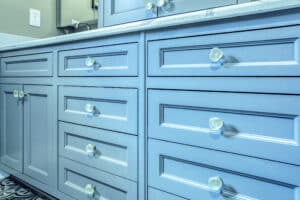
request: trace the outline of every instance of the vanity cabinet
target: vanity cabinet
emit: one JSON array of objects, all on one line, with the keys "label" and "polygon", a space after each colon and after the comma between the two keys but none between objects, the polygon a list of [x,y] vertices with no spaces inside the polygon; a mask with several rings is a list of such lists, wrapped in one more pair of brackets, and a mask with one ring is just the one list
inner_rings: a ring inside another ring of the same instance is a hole
[{"label": "vanity cabinet", "polygon": [[[103,15],[104,22],[104,26],[108,26],[138,21],[159,17],[163,17],[165,16],[179,14],[196,11],[226,6],[242,3],[250,2],[252,0],[217,0],[213,1],[205,0],[201,1],[191,0],[100,0],[104,3],[103,12],[104,14],[100,13],[99,21],[101,20]],[[103,24],[100,21],[99,24]]]},{"label": "vanity cabinet", "polygon": [[53,139],[53,115],[51,111],[53,108],[53,90],[51,86],[31,85],[0,85],[1,97],[1,163],[19,172],[23,173],[40,182],[46,184],[50,182],[52,153]]},{"label": "vanity cabinet", "polygon": [[21,172],[23,168],[23,155],[22,151],[23,147],[23,104],[19,100],[17,95],[18,95],[17,91],[22,91],[22,85],[0,85],[0,92],[1,92],[0,96],[1,110],[0,108],[1,116],[1,162],[7,166]]},{"label": "vanity cabinet", "polygon": [[156,10],[154,7],[154,2],[153,5],[153,11],[152,8],[148,9],[145,6],[145,0],[103,0],[104,6],[104,26],[109,26],[113,25],[120,24],[137,21],[154,18],[157,16]]}]

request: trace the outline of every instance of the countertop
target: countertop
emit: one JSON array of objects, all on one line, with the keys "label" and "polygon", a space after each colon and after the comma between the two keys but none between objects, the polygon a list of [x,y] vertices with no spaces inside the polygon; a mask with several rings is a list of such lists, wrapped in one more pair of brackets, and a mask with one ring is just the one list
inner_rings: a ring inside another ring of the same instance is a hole
[{"label": "countertop", "polygon": [[166,27],[202,22],[241,16],[261,13],[274,11],[292,8],[300,7],[300,0],[258,0],[258,1],[222,7],[205,10],[182,14],[153,19],[108,27],[101,28],[89,31],[81,32],[73,34],[59,36],[42,39],[38,39],[31,41],[23,42],[12,45],[0,47],[0,52],[19,49],[34,47],[57,44],[66,42],[70,42],[87,39],[96,38],[139,31],[143,31],[156,29]]}]

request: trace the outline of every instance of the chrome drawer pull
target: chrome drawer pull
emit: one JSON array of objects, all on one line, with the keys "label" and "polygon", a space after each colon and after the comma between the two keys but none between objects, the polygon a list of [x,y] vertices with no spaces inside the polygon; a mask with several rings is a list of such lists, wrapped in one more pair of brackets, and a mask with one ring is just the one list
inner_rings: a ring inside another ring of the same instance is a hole
[{"label": "chrome drawer pull", "polygon": [[92,115],[95,114],[96,108],[94,105],[90,104],[86,104],[85,107],[85,111],[90,114]]},{"label": "chrome drawer pull", "polygon": [[89,158],[90,156],[90,158],[94,157],[97,151],[96,146],[92,144],[88,144],[88,146],[87,144],[85,150]]},{"label": "chrome drawer pull", "polygon": [[94,198],[96,193],[96,187],[95,186],[91,184],[87,184],[85,187],[85,192],[89,198]]},{"label": "chrome drawer pull", "polygon": [[87,57],[85,61],[85,65],[88,67],[93,69],[93,71],[97,71],[99,69],[100,65],[100,63],[99,65],[95,59],[91,57]]},{"label": "chrome drawer pull", "polygon": [[209,128],[210,126],[211,133],[216,134],[223,134],[224,122],[221,118],[215,117],[213,117],[209,119]]},{"label": "chrome drawer pull", "polygon": [[211,50],[209,54],[209,58],[211,62],[211,67],[215,68],[219,68],[223,66],[225,61],[225,57],[223,51],[219,48],[216,47],[212,49]]},{"label": "chrome drawer pull", "polygon": [[212,192],[219,193],[219,195],[222,191],[224,186],[223,180],[218,176],[214,176],[216,177],[210,177],[208,180],[208,187]]}]

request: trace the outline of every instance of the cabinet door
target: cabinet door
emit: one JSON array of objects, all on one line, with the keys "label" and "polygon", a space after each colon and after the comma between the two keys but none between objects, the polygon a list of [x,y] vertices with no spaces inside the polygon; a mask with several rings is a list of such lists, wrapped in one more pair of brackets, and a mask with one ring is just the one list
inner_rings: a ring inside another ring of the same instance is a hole
[{"label": "cabinet door", "polygon": [[160,16],[164,16],[177,14],[195,11],[213,8],[225,6],[232,5],[237,3],[237,0],[216,0],[212,1],[208,0],[165,0],[165,4],[158,8],[158,15]]},{"label": "cabinet door", "polygon": [[[104,26],[108,26],[125,23],[142,20],[153,18],[157,16],[157,14],[156,9],[152,9],[148,10],[145,7],[145,0],[104,0]],[[147,0],[150,1],[152,0]]]},{"label": "cabinet door", "polygon": [[14,91],[22,91],[22,85],[0,85],[0,98],[1,110],[0,108],[1,116],[1,162],[5,165],[16,170],[21,172],[23,167],[23,151],[22,153],[23,147],[23,104],[18,98],[14,96]]},{"label": "cabinet door", "polygon": [[27,94],[24,100],[24,173],[29,176],[43,183],[48,184],[50,180],[50,176],[51,157],[52,153],[51,149],[53,145],[53,120],[52,109],[56,109],[52,106],[54,100],[53,97],[52,86],[37,86],[25,85],[24,90],[25,94]]}]

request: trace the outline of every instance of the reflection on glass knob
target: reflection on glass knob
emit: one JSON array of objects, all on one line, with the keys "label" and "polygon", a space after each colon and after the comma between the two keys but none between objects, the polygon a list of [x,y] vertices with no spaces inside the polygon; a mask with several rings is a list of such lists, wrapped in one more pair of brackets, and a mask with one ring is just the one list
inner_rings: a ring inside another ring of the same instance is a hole
[{"label": "reflection on glass knob", "polygon": [[148,10],[152,10],[155,6],[151,1],[146,1],[145,4],[145,8]]},{"label": "reflection on glass knob", "polygon": [[14,98],[19,98],[19,91],[18,90],[14,90],[13,93]]},{"label": "reflection on glass knob", "polygon": [[223,181],[220,177],[216,176],[217,177],[210,177],[208,180],[208,186],[210,190],[217,193],[221,193],[224,185]]},{"label": "reflection on glass knob", "polygon": [[218,62],[223,58],[224,54],[222,50],[218,48],[214,48],[212,49],[211,50],[209,55],[209,59],[212,61],[210,62]]},{"label": "reflection on glass knob", "polygon": [[21,99],[23,99],[27,94],[22,91],[19,91],[18,97]]},{"label": "reflection on glass knob", "polygon": [[96,146],[91,144],[88,144],[88,146],[87,144],[85,149],[88,156],[89,157],[94,157],[96,153]]},{"label": "reflection on glass knob", "polygon": [[96,108],[95,107],[94,105],[90,104],[86,104],[85,109],[86,112],[90,113],[94,113]]},{"label": "reflection on glass knob", "polygon": [[85,192],[88,196],[89,198],[93,198],[95,195],[96,191],[96,187],[95,186],[91,184],[87,184],[85,187]]},{"label": "reflection on glass knob", "polygon": [[96,60],[95,59],[91,57],[87,57],[85,61],[85,65],[88,67],[92,67],[96,64]]},{"label": "reflection on glass knob", "polygon": [[224,124],[224,123],[222,119],[217,117],[212,117],[214,118],[210,118],[209,121],[209,125],[210,129],[212,132],[213,133],[217,134],[221,134],[223,130]]},{"label": "reflection on glass knob", "polygon": [[157,0],[156,6],[160,8],[164,7],[166,5],[167,1],[168,0]]}]

